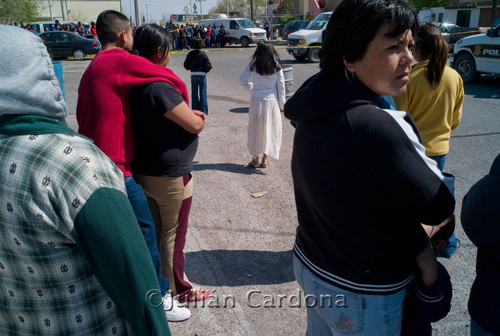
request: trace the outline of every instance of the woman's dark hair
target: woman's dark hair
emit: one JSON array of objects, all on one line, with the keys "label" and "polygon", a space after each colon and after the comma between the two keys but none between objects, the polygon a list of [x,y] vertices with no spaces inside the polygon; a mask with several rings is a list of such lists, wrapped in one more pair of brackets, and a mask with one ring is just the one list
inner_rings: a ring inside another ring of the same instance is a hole
[{"label": "woman's dark hair", "polygon": [[429,60],[426,70],[426,77],[434,89],[436,89],[440,82],[445,68],[448,57],[448,51],[449,47],[448,44],[441,35],[439,28],[432,24],[424,23],[419,26],[418,32],[416,36],[415,43],[422,58],[423,59]]},{"label": "woman's dark hair", "polygon": [[113,43],[117,41],[119,33],[124,30],[130,29],[130,22],[128,18],[123,14],[117,11],[113,10],[107,10],[100,13],[97,19],[96,24],[96,29],[99,41],[103,44]]},{"label": "woman's dark hair", "polygon": [[409,3],[403,0],[343,0],[338,6],[330,18],[323,41],[321,55],[320,68],[326,71],[332,75],[343,75],[345,67],[343,62],[344,58],[349,62],[354,62],[361,59],[365,55],[368,44],[372,41],[379,30],[384,23],[390,23],[392,31],[387,36],[391,38],[396,37],[408,30],[412,31],[414,36],[418,28],[417,21],[417,17],[415,12]]},{"label": "woman's dark hair", "polygon": [[282,64],[279,56],[277,52],[271,44],[265,43],[258,43],[256,50],[251,59],[250,64],[250,70],[252,71],[255,69],[258,74],[262,75],[271,75],[281,70]]},{"label": "woman's dark hair", "polygon": [[162,61],[166,57],[170,50],[170,35],[168,31],[156,24],[147,24],[142,26],[137,29],[134,36],[134,40],[133,49],[137,50],[138,54],[141,56],[151,60],[153,56],[158,50],[160,47],[160,54]]}]

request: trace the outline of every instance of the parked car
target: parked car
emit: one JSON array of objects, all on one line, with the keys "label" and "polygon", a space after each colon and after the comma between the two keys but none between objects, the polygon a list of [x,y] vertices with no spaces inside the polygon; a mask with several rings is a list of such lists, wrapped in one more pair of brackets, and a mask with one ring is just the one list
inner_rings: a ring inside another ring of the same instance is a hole
[{"label": "parked car", "polygon": [[299,61],[305,61],[307,58],[310,62],[314,62],[316,63],[320,61],[319,54],[320,48],[321,50],[323,32],[326,30],[327,24],[333,12],[326,12],[319,15],[312,21],[308,25],[305,29],[289,34],[288,39],[288,45],[287,52]]},{"label": "parked car", "polygon": [[469,83],[478,79],[482,73],[487,74],[495,74],[500,75],[500,24],[497,27],[488,29],[487,33],[467,37],[455,42],[452,67],[458,71],[465,83]]},{"label": "parked car", "polygon": [[50,31],[39,34],[39,36],[47,47],[48,51],[54,59],[59,58],[65,58],[71,56],[75,58],[82,58],[88,55],[95,54],[101,50],[101,44],[97,38],[87,38],[71,32],[63,31]]},{"label": "parked car", "polygon": [[310,22],[310,20],[292,20],[287,23],[284,27],[282,31],[282,36],[281,36],[283,40],[287,40],[289,34],[297,31],[301,29],[305,29]]},{"label": "parked car", "polygon": [[460,27],[455,24],[446,22],[442,22],[437,24],[441,31],[442,35],[447,42],[451,45],[455,43],[459,40],[465,37],[473,35],[480,34],[481,32],[480,28],[476,27]]}]

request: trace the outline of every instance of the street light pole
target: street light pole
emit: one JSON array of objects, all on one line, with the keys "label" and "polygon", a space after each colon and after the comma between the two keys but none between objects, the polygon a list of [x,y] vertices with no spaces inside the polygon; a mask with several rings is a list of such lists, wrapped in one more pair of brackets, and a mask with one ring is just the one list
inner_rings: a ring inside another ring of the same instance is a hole
[{"label": "street light pole", "polygon": [[254,19],[253,6],[253,0],[250,0],[250,12],[251,20],[253,23]]},{"label": "street light pole", "polygon": [[63,0],[60,0],[61,9],[62,17],[62,21],[65,21],[64,8]]},{"label": "street light pole", "polygon": [[140,19],[139,4],[139,0],[134,0],[135,6],[135,12],[136,28],[140,27]]}]

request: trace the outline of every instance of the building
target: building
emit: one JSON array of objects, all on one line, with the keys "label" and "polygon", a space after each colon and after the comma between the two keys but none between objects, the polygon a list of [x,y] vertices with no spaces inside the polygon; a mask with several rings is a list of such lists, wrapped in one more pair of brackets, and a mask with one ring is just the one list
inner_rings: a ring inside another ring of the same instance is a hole
[{"label": "building", "polygon": [[[425,8],[419,12],[419,20],[426,22],[440,23],[445,22],[453,23],[461,27],[488,27],[491,25],[492,15],[492,0],[480,1],[475,1],[473,4],[469,1],[458,0],[452,6],[441,7]],[[494,17],[500,16],[500,8],[496,8],[496,14]]]},{"label": "building", "polygon": [[95,22],[99,13],[109,9],[116,10],[120,12],[122,11],[121,0],[37,0],[40,15],[39,19],[49,21],[53,21],[57,19],[61,21],[80,21],[89,23],[93,21]]}]

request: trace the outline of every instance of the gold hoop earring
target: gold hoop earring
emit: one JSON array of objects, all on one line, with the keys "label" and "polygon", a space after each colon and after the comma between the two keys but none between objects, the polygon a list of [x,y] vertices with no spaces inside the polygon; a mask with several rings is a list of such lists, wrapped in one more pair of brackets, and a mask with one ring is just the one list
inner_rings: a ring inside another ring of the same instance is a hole
[{"label": "gold hoop earring", "polygon": [[346,67],[344,70],[345,70],[344,73],[345,71],[345,76],[347,80],[349,83],[353,81],[355,79],[355,75],[354,72],[349,72]]}]

